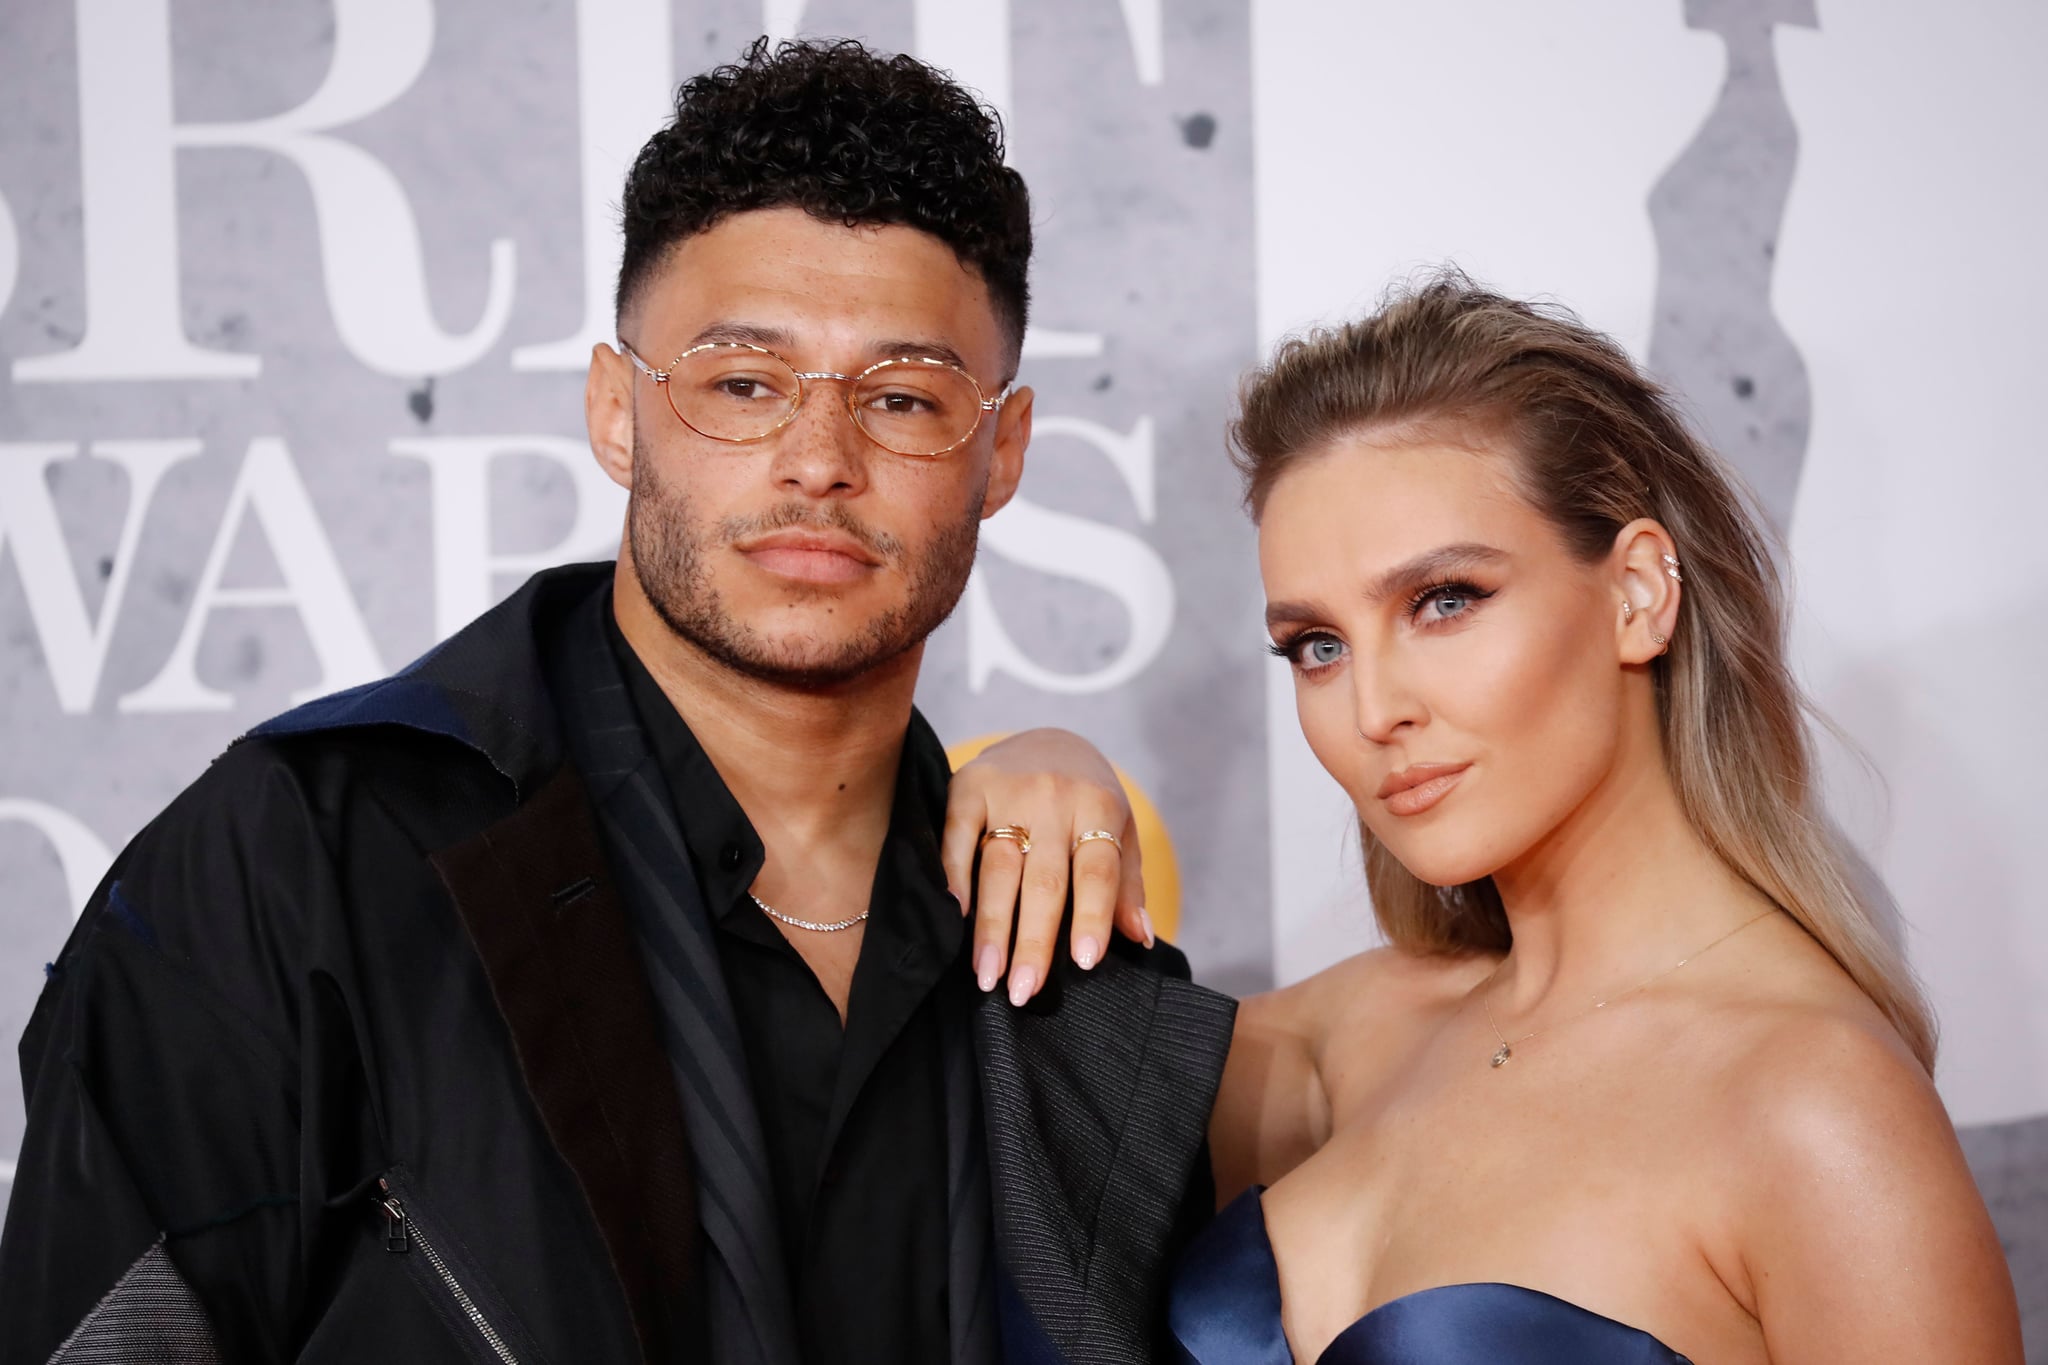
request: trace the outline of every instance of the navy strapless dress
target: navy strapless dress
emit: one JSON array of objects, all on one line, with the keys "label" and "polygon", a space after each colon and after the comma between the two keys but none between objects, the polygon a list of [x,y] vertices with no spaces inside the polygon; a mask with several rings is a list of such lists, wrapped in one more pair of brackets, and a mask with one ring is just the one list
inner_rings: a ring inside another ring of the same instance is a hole
[{"label": "navy strapless dress", "polygon": [[[1315,1365],[1666,1365],[1688,1365],[1687,1360],[1646,1333],[1547,1294],[1502,1283],[1471,1283],[1424,1290],[1384,1303],[1338,1334]],[[1296,1365],[1283,1333],[1278,1273],[1256,1188],[1236,1198],[1191,1246],[1174,1280],[1170,1300],[1170,1325],[1182,1365]]]}]

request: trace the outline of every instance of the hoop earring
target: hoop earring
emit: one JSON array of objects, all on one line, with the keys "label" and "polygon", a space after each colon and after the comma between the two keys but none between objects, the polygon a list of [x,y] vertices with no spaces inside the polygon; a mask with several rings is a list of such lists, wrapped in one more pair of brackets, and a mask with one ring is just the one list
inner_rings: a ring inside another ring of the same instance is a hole
[{"label": "hoop earring", "polygon": [[1631,623],[1635,610],[1628,599],[1624,598],[1622,602],[1622,618],[1625,626]]}]

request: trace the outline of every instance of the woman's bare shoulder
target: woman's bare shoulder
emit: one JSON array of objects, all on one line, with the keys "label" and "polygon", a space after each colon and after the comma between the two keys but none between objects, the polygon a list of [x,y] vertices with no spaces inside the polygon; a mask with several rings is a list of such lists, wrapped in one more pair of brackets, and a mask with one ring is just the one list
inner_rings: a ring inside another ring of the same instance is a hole
[{"label": "woman's bare shoulder", "polygon": [[[1783,1000],[1758,1009],[1726,1077],[1724,1151],[1738,1196],[1733,1202],[1740,1279],[1774,1343],[1796,1359],[1827,1341],[1867,1344],[1866,1359],[1951,1358],[2017,1360],[2016,1311],[1998,1240],[1931,1077],[1882,1013],[1858,992],[1853,1001],[1819,997]],[[1844,1248],[1854,1248],[1855,1275],[1844,1275]],[[1831,1302],[1827,1314],[1786,1305]]]},{"label": "woman's bare shoulder", "polygon": [[1248,999],[1244,1005],[1276,1018],[1356,1022],[1361,1014],[1396,1018],[1457,1004],[1493,969],[1499,959],[1485,954],[1425,955],[1390,946],[1381,946],[1347,957],[1298,982]]},{"label": "woman's bare shoulder", "polygon": [[1403,1055],[1402,1039],[1427,1034],[1445,1014],[1457,1008],[1496,965],[1498,958],[1482,954],[1419,954],[1388,945],[1350,956],[1301,981],[1245,1001],[1241,1018],[1256,1030],[1289,1034],[1307,1045],[1327,1079],[1334,1042],[1373,1039],[1372,1048],[1344,1047],[1341,1052],[1392,1061]]}]

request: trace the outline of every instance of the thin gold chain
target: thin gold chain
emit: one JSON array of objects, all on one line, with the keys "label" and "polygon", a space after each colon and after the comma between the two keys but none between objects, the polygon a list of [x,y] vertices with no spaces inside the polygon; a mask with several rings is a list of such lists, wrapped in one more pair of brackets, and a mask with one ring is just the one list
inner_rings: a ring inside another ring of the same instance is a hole
[{"label": "thin gold chain", "polygon": [[1514,1047],[1548,1030],[1559,1028],[1594,1014],[1609,1004],[1629,997],[1676,971],[1756,923],[1778,911],[1775,906],[1743,922],[1687,956],[1623,991],[1597,1001],[1588,1008],[1510,1040],[1501,1033],[1491,1010],[1490,993],[1499,972],[1506,963],[1505,956],[1478,989],[1486,1019],[1499,1044],[1490,1061],[1490,1066],[1496,1070],[1512,1059]]}]

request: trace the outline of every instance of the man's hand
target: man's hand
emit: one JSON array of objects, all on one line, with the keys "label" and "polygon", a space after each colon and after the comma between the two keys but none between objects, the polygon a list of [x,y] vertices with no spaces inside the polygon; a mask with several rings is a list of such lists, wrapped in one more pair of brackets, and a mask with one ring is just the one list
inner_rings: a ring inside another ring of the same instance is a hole
[{"label": "man's hand", "polygon": [[[973,963],[980,986],[989,991],[1008,973],[1009,997],[1015,1005],[1030,1000],[1047,978],[1071,881],[1075,914],[1069,952],[1082,969],[1092,968],[1104,955],[1112,929],[1149,946],[1155,938],[1143,905],[1142,864],[1131,807],[1112,766],[1090,742],[1062,729],[1039,729],[1020,733],[989,747],[954,774],[941,847],[949,888],[966,910],[977,848],[981,854]],[[1028,830],[1029,853],[1015,837],[986,838],[987,830]],[[1099,836],[1075,843],[1085,833],[1114,833],[1116,842]]]}]

